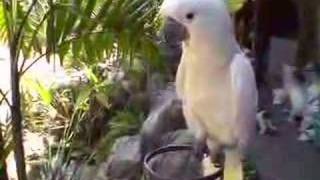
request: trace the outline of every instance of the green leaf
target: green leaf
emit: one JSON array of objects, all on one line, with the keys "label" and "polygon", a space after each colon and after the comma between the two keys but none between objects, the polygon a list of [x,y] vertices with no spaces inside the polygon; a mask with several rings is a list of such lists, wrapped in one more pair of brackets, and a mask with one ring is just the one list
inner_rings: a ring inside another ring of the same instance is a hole
[{"label": "green leaf", "polygon": [[81,90],[79,94],[76,99],[75,108],[75,109],[79,109],[83,104],[87,103],[87,102],[89,99],[90,93],[91,95],[92,88],[91,86],[87,86],[82,89]]},{"label": "green leaf", "polygon": [[84,45],[84,49],[86,53],[87,57],[86,58],[88,63],[91,64],[95,62],[97,55],[96,57],[95,50],[94,51],[95,47],[94,45],[95,45],[90,36],[89,36],[84,39],[85,43],[82,45]]},{"label": "green leaf", "polygon": [[36,91],[43,102],[44,104],[49,106],[53,101],[53,91],[49,88],[45,87],[42,83],[37,80],[35,80],[27,78],[26,80],[25,78],[25,82],[24,85],[28,88],[26,89],[34,90]]},{"label": "green leaf", "polygon": [[244,4],[246,0],[225,0],[229,9],[229,11],[233,13],[236,12],[241,9]]},{"label": "green leaf", "polygon": [[71,46],[72,53],[74,60],[79,60],[82,50],[82,44],[81,40],[76,41],[72,42],[72,48]]},{"label": "green leaf", "polygon": [[62,39],[60,40],[64,41],[67,37],[68,36],[72,33],[73,29],[77,22],[78,22],[79,18],[77,14],[80,10],[80,6],[81,0],[74,0],[72,7],[71,7],[67,10],[71,12],[68,13],[68,17],[66,19],[64,29],[62,35],[63,33]]},{"label": "green leaf", "polygon": [[8,40],[7,34],[6,23],[5,16],[4,7],[2,2],[0,2],[0,42],[4,42]]},{"label": "green leaf", "polygon": [[103,106],[108,109],[111,107],[110,100],[109,102],[109,97],[104,93],[103,92],[101,93],[99,92],[95,94],[95,97],[98,102]]},{"label": "green leaf", "polygon": [[31,38],[29,42],[28,42],[29,44],[27,48],[27,51],[31,51],[32,46],[35,48],[33,49],[40,53],[42,53],[42,48],[41,50],[42,44],[41,46],[40,39],[41,39],[39,35],[42,27],[47,19],[49,14],[50,14],[51,10],[47,10],[49,11],[45,12],[42,18],[35,26],[30,32],[29,34],[31,34]]},{"label": "green leaf", "polygon": [[84,17],[86,18],[81,18],[81,21],[78,27],[78,30],[80,30],[86,27],[86,24],[88,24],[88,19],[91,19],[91,17],[93,13],[93,11],[97,2],[97,0],[90,0],[89,2],[88,0],[86,7],[84,11]]},{"label": "green leaf", "polygon": [[84,68],[86,74],[89,79],[93,84],[97,84],[98,82],[98,77],[94,74],[92,69],[86,66]]},{"label": "green leaf", "polygon": [[[111,7],[113,0],[106,0],[101,7],[100,9],[99,7],[99,11],[97,15],[94,19],[92,25],[91,24],[88,30],[91,31],[95,29],[100,21],[104,18],[105,18],[108,12]],[[80,31],[81,29],[80,27],[76,30]]]},{"label": "green leaf", "polygon": [[54,24],[55,22],[54,29],[54,36],[56,44],[57,43],[60,43],[64,40],[61,38],[66,37],[64,34],[63,35],[65,27],[66,26],[68,22],[67,23],[68,18],[67,18],[71,12],[71,5],[68,1],[70,0],[61,0],[61,2],[54,5],[55,7],[55,12],[54,10],[55,15],[55,19]]},{"label": "green leaf", "polygon": [[60,64],[63,65],[63,61],[66,55],[69,51],[70,47],[70,43],[65,43],[63,44],[59,47],[58,52],[59,56]]},{"label": "green leaf", "polygon": [[125,109],[121,111],[117,111],[115,115],[110,121],[110,129],[107,135],[103,138],[102,139],[99,144],[97,153],[98,159],[105,159],[106,156],[108,156],[115,141],[122,136],[131,135],[138,133],[140,128],[142,125],[144,117],[140,112],[136,112],[131,110],[132,109]]},{"label": "green leaf", "polygon": [[36,88],[41,98],[46,105],[50,105],[52,103],[53,99],[53,93],[51,89],[49,88],[47,88],[39,82],[37,82],[37,86]]},{"label": "green leaf", "polygon": [[47,42],[46,47],[46,52],[48,52],[47,56],[46,57],[48,62],[50,62],[50,56],[49,52],[51,53],[55,53],[55,47],[56,45],[55,38],[56,40],[55,35],[55,7],[53,3],[53,0],[49,0],[49,5],[51,10],[49,15],[46,30],[46,38]]}]

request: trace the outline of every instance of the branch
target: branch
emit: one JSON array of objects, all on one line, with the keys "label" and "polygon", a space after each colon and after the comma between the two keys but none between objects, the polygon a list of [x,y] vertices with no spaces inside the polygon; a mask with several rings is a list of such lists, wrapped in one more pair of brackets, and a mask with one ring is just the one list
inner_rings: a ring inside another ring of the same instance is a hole
[{"label": "branch", "polygon": [[[107,32],[108,31],[96,31],[98,32],[93,32],[84,34],[79,36],[76,36],[72,38],[68,39],[64,41],[59,44],[57,49],[59,49],[59,47],[65,44],[75,41],[84,37],[88,35],[97,34],[99,34]],[[53,50],[49,51],[48,51],[42,54],[38,57],[28,66],[24,69],[24,70],[20,68],[20,76],[21,76],[28,70],[36,63],[42,58],[47,55],[53,52],[51,51]]]},{"label": "branch", "polygon": [[25,75],[25,72],[31,68],[31,67],[45,56],[51,53],[51,51],[48,51],[42,54],[37,58],[28,66],[23,70],[21,69],[19,74],[21,77],[24,73]]},{"label": "branch", "polygon": [[9,101],[6,96],[8,96],[6,95],[10,92],[8,90],[5,94],[0,88],[0,93],[2,96],[2,100],[1,98],[0,103],[1,105],[4,100],[11,109],[11,105]]},{"label": "branch", "polygon": [[[51,53],[52,53],[52,49],[51,51],[46,51],[46,52],[42,54],[38,57],[28,66],[23,70],[21,68],[20,72],[20,76],[21,76],[28,70],[36,63],[42,58],[47,55]],[[77,36],[79,37],[72,38],[63,42],[58,45],[59,46],[61,46],[67,43],[69,43],[79,39],[83,37],[84,36]],[[89,34],[85,34],[88,35],[93,34],[95,33],[87,33]],[[100,32],[96,32],[99,33],[103,33],[102,31]]]}]

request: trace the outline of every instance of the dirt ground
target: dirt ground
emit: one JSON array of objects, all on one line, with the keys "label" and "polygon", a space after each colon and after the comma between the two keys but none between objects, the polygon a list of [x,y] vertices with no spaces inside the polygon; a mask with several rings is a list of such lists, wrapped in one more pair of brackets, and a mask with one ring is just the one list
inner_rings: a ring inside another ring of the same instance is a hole
[{"label": "dirt ground", "polygon": [[320,150],[315,148],[312,144],[305,142],[297,141],[298,133],[294,125],[295,124],[287,123],[282,123],[278,124],[279,132],[276,136],[259,136],[251,154],[254,161],[255,161],[261,180],[320,180]]}]

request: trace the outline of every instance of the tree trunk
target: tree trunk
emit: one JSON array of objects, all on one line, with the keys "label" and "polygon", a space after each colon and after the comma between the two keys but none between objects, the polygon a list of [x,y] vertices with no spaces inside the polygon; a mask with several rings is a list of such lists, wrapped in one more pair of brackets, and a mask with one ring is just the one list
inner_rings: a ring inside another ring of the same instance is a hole
[{"label": "tree trunk", "polygon": [[21,180],[27,180],[25,165],[24,149],[23,144],[23,138],[22,117],[20,97],[20,80],[18,68],[18,58],[16,53],[17,49],[15,44],[14,41],[11,45],[10,49],[11,61],[11,82],[12,102],[11,107],[12,125],[13,141],[15,142],[14,147],[14,151],[16,163],[18,179]]},{"label": "tree trunk", "polygon": [[4,145],[5,143],[3,138],[1,126],[0,128],[0,180],[8,180],[7,170],[6,165],[5,157],[2,157],[2,156],[4,153]]},{"label": "tree trunk", "polygon": [[296,0],[297,2],[299,13],[299,20],[300,24],[299,35],[299,41],[296,64],[300,70],[301,69],[304,68],[307,64],[312,63],[319,64],[320,62],[320,5],[320,0]]}]

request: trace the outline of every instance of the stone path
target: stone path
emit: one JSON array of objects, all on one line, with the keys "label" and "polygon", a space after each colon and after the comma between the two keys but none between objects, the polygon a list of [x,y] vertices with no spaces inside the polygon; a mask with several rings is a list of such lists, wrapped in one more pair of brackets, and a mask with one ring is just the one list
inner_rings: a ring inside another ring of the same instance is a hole
[{"label": "stone path", "polygon": [[305,142],[296,141],[298,134],[293,124],[285,123],[279,124],[279,134],[275,136],[259,136],[252,153],[252,157],[256,164],[261,180],[320,180],[320,151],[310,144]]}]

